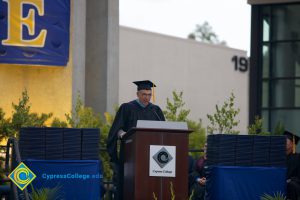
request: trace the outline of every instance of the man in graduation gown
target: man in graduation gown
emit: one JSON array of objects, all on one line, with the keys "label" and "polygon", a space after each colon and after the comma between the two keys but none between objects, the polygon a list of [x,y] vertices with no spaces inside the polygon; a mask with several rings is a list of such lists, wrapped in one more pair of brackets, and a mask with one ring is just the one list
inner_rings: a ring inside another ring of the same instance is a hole
[{"label": "man in graduation gown", "polygon": [[[150,81],[146,80],[147,81],[138,81],[134,82],[137,86],[137,99],[121,105],[117,113],[109,133],[107,143],[107,149],[111,159],[112,165],[113,163],[114,173],[113,181],[116,188],[115,199],[122,199],[123,189],[123,149],[122,138],[128,130],[129,131],[132,127],[136,127],[137,121],[140,120],[145,120],[166,121],[162,111],[159,106],[152,104],[150,101],[152,94],[152,88],[157,86]],[[118,142],[119,138],[121,142],[120,150],[120,154],[118,156],[117,147]]]},{"label": "man in graduation gown", "polygon": [[285,131],[284,134],[285,134],[287,139],[286,142],[287,165],[287,199],[290,200],[300,200],[300,155],[296,153],[295,149],[297,144],[299,140],[299,137],[292,133],[288,131]]}]

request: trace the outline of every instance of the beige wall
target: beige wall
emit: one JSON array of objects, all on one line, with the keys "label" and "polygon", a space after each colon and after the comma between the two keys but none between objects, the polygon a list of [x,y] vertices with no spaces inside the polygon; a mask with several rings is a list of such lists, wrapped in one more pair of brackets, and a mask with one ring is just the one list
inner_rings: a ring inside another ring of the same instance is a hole
[{"label": "beige wall", "polygon": [[70,61],[67,67],[43,67],[33,66],[11,65],[0,65],[0,88],[1,94],[0,103],[0,107],[3,108],[7,115],[10,116],[12,111],[12,102],[17,103],[24,89],[27,89],[31,105],[31,110],[34,112],[42,113],[40,112],[48,113],[52,112],[55,117],[64,118],[64,114],[70,112],[72,103],[71,101],[72,97],[72,66]]},{"label": "beige wall", "polygon": [[241,110],[239,117],[241,122],[239,128],[240,132],[245,132],[248,125],[248,102],[249,96],[248,83],[249,77],[248,72],[244,73],[234,70],[234,65],[231,60],[234,55],[247,57],[245,51],[229,48],[217,45],[212,45],[185,39],[181,39],[124,27],[120,27],[120,58],[119,103],[130,101],[135,98],[136,88],[131,81],[138,80],[150,79],[159,86],[155,90],[157,103],[163,109],[166,107],[166,97],[172,98],[172,90],[184,91],[184,99],[187,108],[191,109],[190,117],[194,119],[203,119],[204,125],[208,125],[207,114],[214,112],[215,104],[222,103],[233,91],[236,96],[236,104]]}]

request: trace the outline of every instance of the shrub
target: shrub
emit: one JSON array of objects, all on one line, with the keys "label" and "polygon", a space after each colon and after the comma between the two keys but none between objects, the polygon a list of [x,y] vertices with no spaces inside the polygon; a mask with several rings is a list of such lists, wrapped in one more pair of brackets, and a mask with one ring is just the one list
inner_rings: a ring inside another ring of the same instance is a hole
[{"label": "shrub", "polygon": [[6,138],[10,136],[9,135],[12,131],[10,130],[11,126],[10,119],[6,119],[5,117],[5,113],[1,107],[0,109],[0,141],[1,141]]},{"label": "shrub", "polygon": [[235,119],[238,114],[239,114],[240,110],[239,108],[235,109],[234,107],[234,103],[235,97],[233,93],[232,92],[229,98],[229,100],[225,100],[222,106],[220,108],[217,104],[216,107],[215,105],[216,111],[215,113],[211,115],[207,114],[207,116],[210,122],[210,126],[207,126],[207,131],[209,134],[218,133],[223,134],[221,133],[232,134],[239,134],[239,131],[234,130],[234,128],[238,126],[239,122],[240,121]]},{"label": "shrub", "polygon": [[0,139],[6,138],[14,136],[14,137],[18,137],[19,132],[22,127],[41,127],[45,126],[47,120],[51,118],[52,117],[52,113],[44,114],[46,113],[38,114],[30,111],[31,105],[30,107],[28,92],[27,94],[27,90],[22,91],[22,96],[17,104],[13,103],[12,104],[13,111],[12,114],[12,118],[5,119],[5,114],[1,108],[0,109]]},{"label": "shrub", "polygon": [[46,113],[41,113],[41,116],[36,113],[31,113],[30,110],[31,106],[29,102],[29,97],[26,89],[22,93],[22,97],[17,104],[12,103],[13,111],[14,109],[11,122],[11,127],[14,135],[17,135],[20,129],[19,128],[32,126],[33,127],[40,127],[45,126],[46,121],[52,117],[52,113],[44,114]]},{"label": "shrub", "polygon": [[[67,123],[70,127],[77,128],[99,128],[101,133],[100,134],[100,138],[99,145],[100,143],[100,148],[105,148],[106,150],[106,143],[108,135],[113,119],[113,115],[106,113],[104,115],[104,121],[100,114],[96,114],[91,107],[85,107],[82,102],[82,101],[79,95],[77,99],[75,107],[74,112],[71,112],[71,114],[66,114]],[[100,154],[100,158],[101,158],[104,170],[103,175],[104,173],[104,179],[107,180],[111,180],[112,176],[112,171],[111,169],[109,160],[110,160],[108,153],[105,151],[101,151]],[[60,121],[57,121],[58,126],[59,125],[64,123]]]},{"label": "shrub", "polygon": [[67,122],[61,120],[55,117],[52,122],[51,125],[51,127],[64,128],[68,127],[68,126]]},{"label": "shrub", "polygon": [[263,118],[258,117],[260,116],[255,116],[255,120],[253,124],[249,125],[248,130],[248,134],[251,135],[270,135],[270,132],[264,131],[263,126]]},{"label": "shrub", "polygon": [[[188,116],[190,112],[190,110],[184,108],[185,104],[183,100],[183,93],[182,91],[178,93],[175,91],[172,92],[173,97],[172,102],[168,97],[167,99],[167,103],[166,108],[163,112],[165,116],[168,121],[178,121],[187,122],[188,126],[189,129],[194,131],[189,135],[189,148],[192,149],[199,149],[203,147],[206,140],[205,128],[203,128],[201,119],[198,120],[200,121],[195,121],[188,119]],[[193,153],[194,158],[195,157],[199,156],[199,153]]]},{"label": "shrub", "polygon": [[284,125],[283,123],[279,121],[276,125],[273,133],[270,132],[265,130],[265,128],[263,126],[263,120],[265,119],[258,117],[260,116],[255,116],[255,120],[253,124],[249,125],[248,130],[248,134],[251,135],[283,135],[284,129],[285,131]]}]

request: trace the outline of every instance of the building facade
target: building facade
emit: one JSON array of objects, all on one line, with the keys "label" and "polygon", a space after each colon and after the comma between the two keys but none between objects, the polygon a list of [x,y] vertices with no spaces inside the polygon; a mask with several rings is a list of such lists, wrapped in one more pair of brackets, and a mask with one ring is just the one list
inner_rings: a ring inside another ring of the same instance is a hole
[{"label": "building facade", "polygon": [[250,123],[253,122],[256,115],[261,116],[264,120],[264,128],[269,131],[274,132],[281,124],[287,129],[294,132],[299,135],[300,127],[299,119],[300,117],[300,11],[300,1],[284,0],[286,1],[272,0],[248,0],[248,3],[252,5],[251,34],[251,56],[250,79]]},{"label": "building facade", "polygon": [[207,118],[207,114],[211,114],[215,112],[215,104],[221,105],[224,101],[229,99],[231,92],[235,95],[236,108],[240,108],[240,112],[237,119],[241,121],[237,129],[242,133],[247,134],[249,101],[249,77],[246,51],[235,49],[220,45],[214,45],[187,39],[178,38],[136,29],[124,27],[120,27],[120,50],[119,83],[119,103],[128,102],[136,97],[136,88],[132,81],[139,80],[151,80],[158,86],[155,89],[156,104],[160,105],[162,109],[166,109],[167,98],[172,99],[172,91],[183,92],[183,98],[186,108],[191,110],[189,117],[194,120],[202,119],[203,126],[207,126],[209,122]]}]

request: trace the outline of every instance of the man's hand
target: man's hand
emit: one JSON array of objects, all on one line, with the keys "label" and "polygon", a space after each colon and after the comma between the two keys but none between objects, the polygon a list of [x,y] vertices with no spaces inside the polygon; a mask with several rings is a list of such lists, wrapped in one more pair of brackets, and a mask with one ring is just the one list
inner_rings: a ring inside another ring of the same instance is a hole
[{"label": "man's hand", "polygon": [[118,132],[118,136],[120,139],[127,133],[125,132],[124,132],[121,128]]}]

